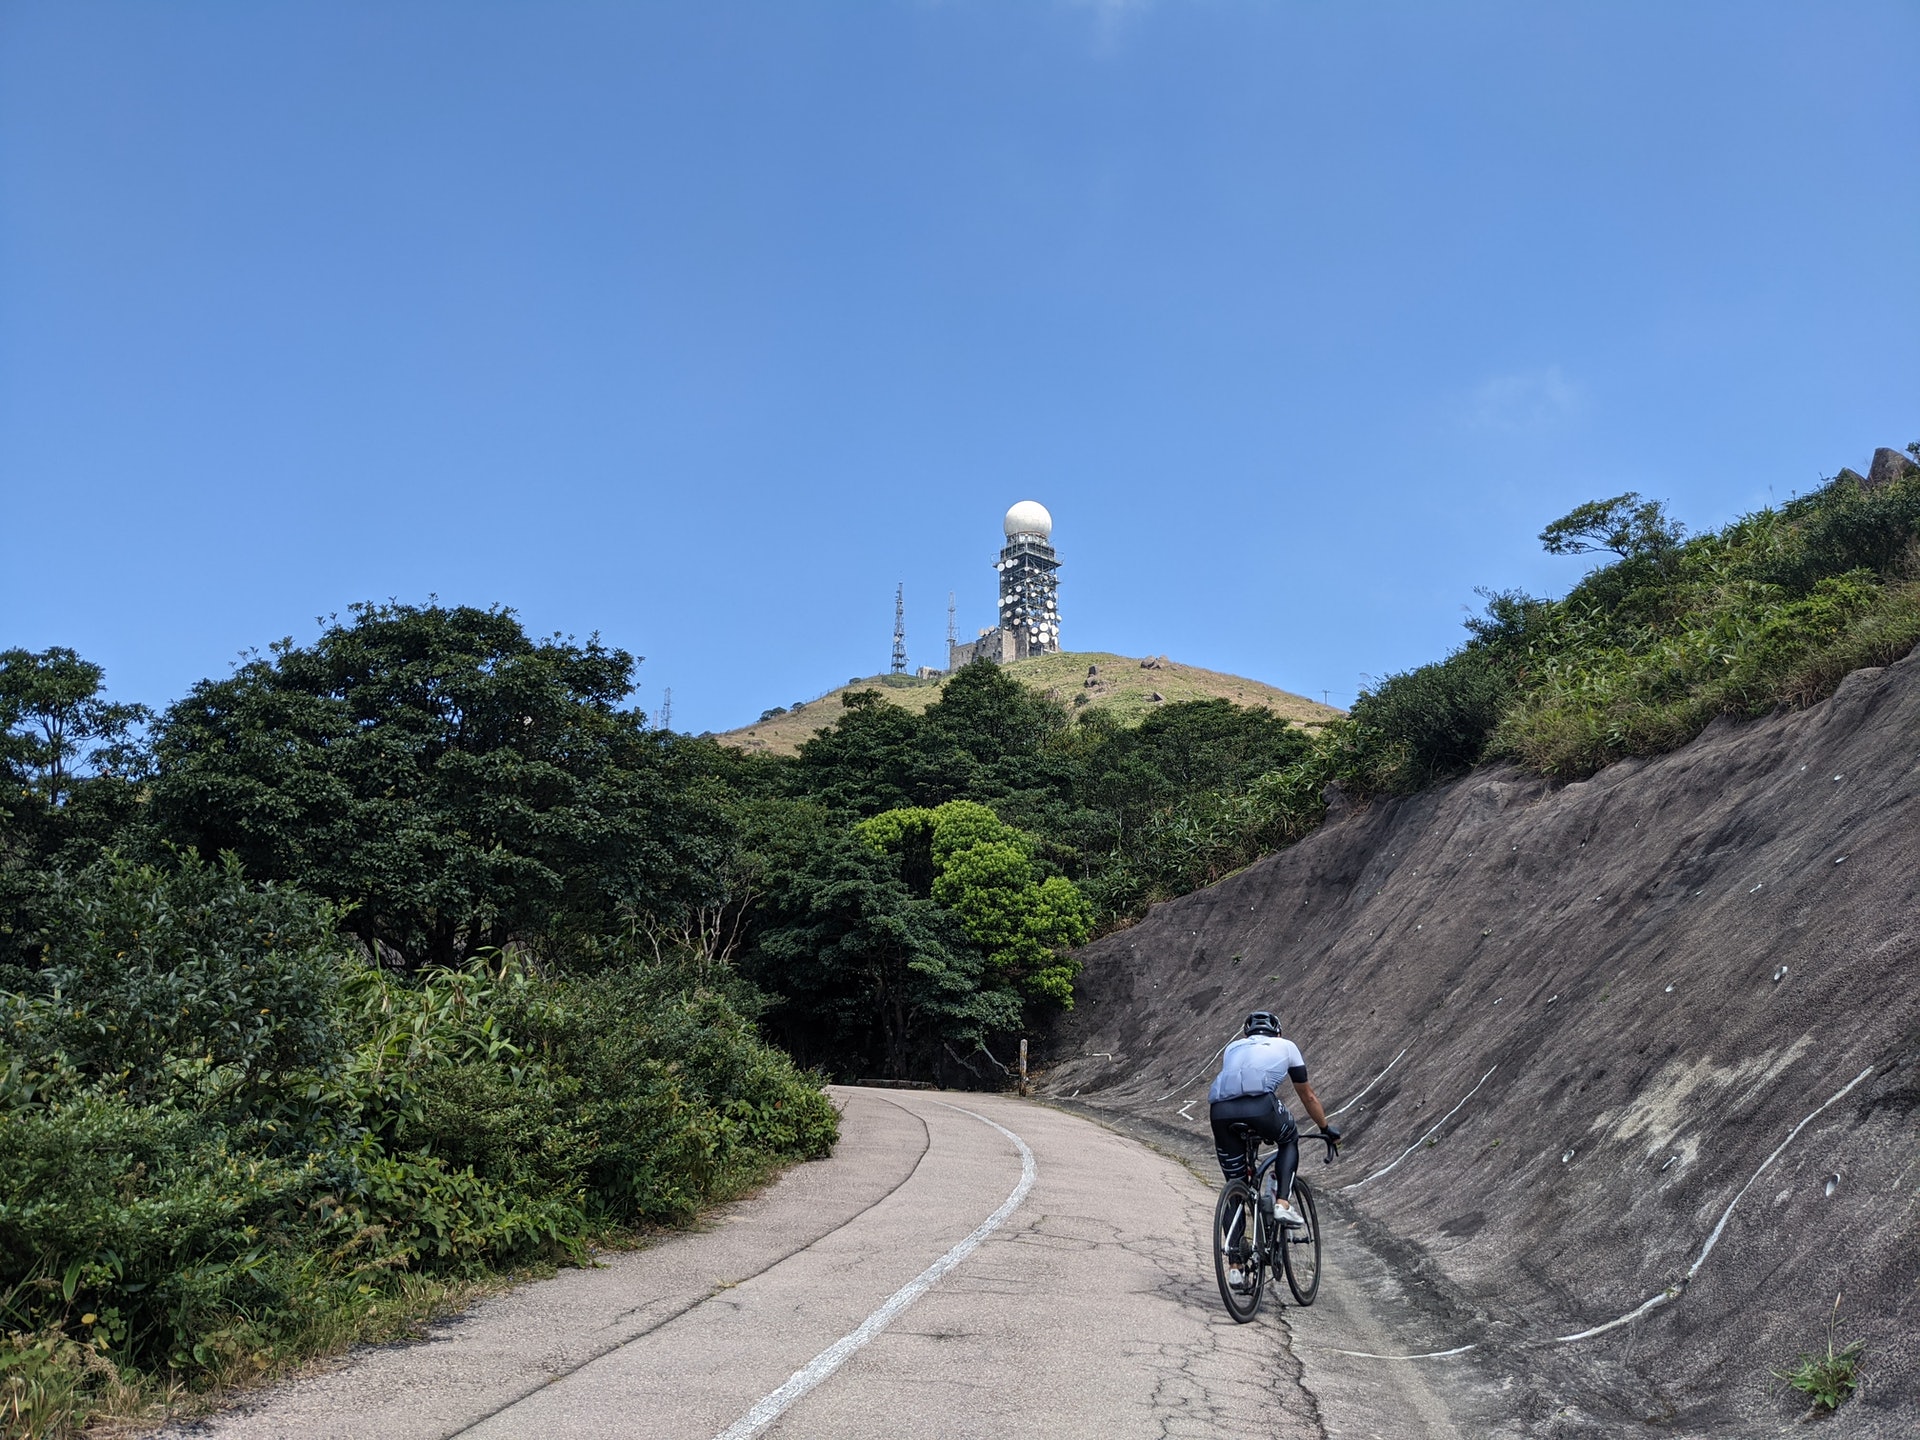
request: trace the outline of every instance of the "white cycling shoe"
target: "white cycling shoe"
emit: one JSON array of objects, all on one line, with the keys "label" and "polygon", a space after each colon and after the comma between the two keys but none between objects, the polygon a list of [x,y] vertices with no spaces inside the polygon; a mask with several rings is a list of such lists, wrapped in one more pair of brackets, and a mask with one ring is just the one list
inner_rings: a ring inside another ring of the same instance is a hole
[{"label": "white cycling shoe", "polygon": [[1283,1226],[1294,1229],[1305,1229],[1308,1223],[1289,1201],[1276,1201],[1274,1205],[1274,1217]]}]

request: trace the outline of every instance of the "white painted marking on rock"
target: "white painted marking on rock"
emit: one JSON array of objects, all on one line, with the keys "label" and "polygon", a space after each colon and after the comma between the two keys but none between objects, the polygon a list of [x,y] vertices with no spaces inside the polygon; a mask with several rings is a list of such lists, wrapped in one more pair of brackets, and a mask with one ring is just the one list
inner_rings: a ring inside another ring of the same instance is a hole
[{"label": "white painted marking on rock", "polygon": [[1873,1067],[1869,1066],[1791,1129],[1786,1137],[1762,1163],[1731,1200],[1691,1266],[1678,1283],[1651,1297],[1633,1311],[1597,1326],[1568,1335],[1556,1337],[1554,1343],[1566,1343],[1593,1337],[1623,1326],[1645,1314],[1678,1298],[1701,1270],[1720,1239],[1735,1209],[1748,1191],[1808,1124],[1849,1093],[1873,1073]]},{"label": "white painted marking on rock", "polygon": [[1415,1354],[1395,1355],[1360,1352],[1330,1347],[1306,1346],[1295,1346],[1299,1349],[1323,1349],[1346,1357],[1390,1361],[1410,1361],[1445,1358],[1461,1355],[1479,1348],[1479,1341],[1447,1350]]},{"label": "white painted marking on rock", "polygon": [[947,1106],[999,1131],[1015,1145],[1021,1157],[1021,1178],[1006,1200],[971,1233],[887,1299],[855,1329],[827,1348],[718,1436],[715,1440],[748,1440],[776,1420],[798,1400],[825,1381],[956,1266],[966,1259],[1019,1208],[1034,1184],[1038,1172],[1030,1147],[1010,1129],[967,1109]]},{"label": "white painted marking on rock", "polygon": [[1341,1187],[1342,1192],[1355,1190],[1385,1175],[1395,1168],[1409,1155],[1415,1152],[1468,1102],[1497,1069],[1497,1065],[1488,1070],[1478,1083],[1445,1115],[1428,1131],[1386,1166],[1357,1182]]},{"label": "white painted marking on rock", "polygon": [[1344,1105],[1329,1113],[1329,1119],[1334,1118],[1351,1108],[1384,1078],[1387,1073],[1407,1054],[1410,1047],[1406,1047],[1376,1076]]},{"label": "white painted marking on rock", "polygon": [[[1872,1074],[1872,1067],[1868,1067],[1792,1128],[1778,1147],[1771,1153],[1729,1203],[1692,1265],[1679,1282],[1652,1296],[1632,1310],[1616,1318],[1581,1331],[1530,1344],[1527,1348],[1536,1348],[1541,1345],[1573,1343],[1608,1333],[1680,1298],[1691,1281],[1696,1278],[1718,1242],[1735,1208],[1750,1188],[1780,1156],[1802,1129],[1827,1109],[1838,1102]],[[1403,1355],[1391,1355],[1343,1350],[1332,1351],[1345,1356],[1386,1361],[1406,1361],[1447,1358],[1474,1351],[1481,1341],[1446,1350]],[[1829,1187],[1837,1187],[1838,1175],[1828,1180]]]},{"label": "white painted marking on rock", "polygon": [[1211,1068],[1214,1060],[1221,1055],[1226,1047],[1224,1042],[1221,1047],[1213,1053],[1194,1076],[1190,1080],[1161,1096],[1156,1098],[1152,1103],[1161,1103],[1179,1093],[1207,1073]]}]

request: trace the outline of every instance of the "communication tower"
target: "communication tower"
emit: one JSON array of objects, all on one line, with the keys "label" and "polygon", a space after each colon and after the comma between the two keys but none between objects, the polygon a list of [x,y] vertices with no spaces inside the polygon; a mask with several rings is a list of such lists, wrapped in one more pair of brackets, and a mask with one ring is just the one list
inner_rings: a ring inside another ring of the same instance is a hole
[{"label": "communication tower", "polygon": [[891,661],[891,674],[905,674],[907,667],[907,654],[905,642],[904,619],[904,588],[903,582],[897,586],[896,593],[895,620]]},{"label": "communication tower", "polygon": [[948,609],[947,642],[950,650],[957,642],[958,635],[956,621],[956,601],[955,592],[950,591]]},{"label": "communication tower", "polygon": [[999,626],[1001,638],[1000,659],[1009,660],[1045,653],[1056,653],[1060,650],[1057,594],[1059,561],[1050,541],[1052,518],[1046,507],[1034,501],[1019,501],[1006,512],[1003,526],[1006,542],[995,567],[999,574]]}]

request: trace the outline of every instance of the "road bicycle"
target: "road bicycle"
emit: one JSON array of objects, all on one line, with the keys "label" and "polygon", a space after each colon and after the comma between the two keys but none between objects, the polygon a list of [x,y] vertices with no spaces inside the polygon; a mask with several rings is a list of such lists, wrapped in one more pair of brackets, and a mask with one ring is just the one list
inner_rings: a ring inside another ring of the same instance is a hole
[{"label": "road bicycle", "polygon": [[[1293,1180],[1291,1201],[1306,1223],[1301,1227],[1288,1227],[1263,1212],[1257,1199],[1279,1157],[1277,1149],[1249,1175],[1227,1181],[1217,1204],[1213,1230],[1214,1259],[1221,1297],[1230,1316],[1238,1323],[1251,1322],[1260,1306],[1268,1270],[1282,1273],[1297,1304],[1310,1307],[1320,1287],[1322,1238],[1312,1189],[1297,1172]],[[1338,1153],[1337,1141],[1321,1132],[1302,1135],[1299,1141],[1321,1140],[1326,1146],[1325,1163],[1331,1163]],[[1250,1165],[1259,1147],[1259,1139],[1243,1127]]]}]

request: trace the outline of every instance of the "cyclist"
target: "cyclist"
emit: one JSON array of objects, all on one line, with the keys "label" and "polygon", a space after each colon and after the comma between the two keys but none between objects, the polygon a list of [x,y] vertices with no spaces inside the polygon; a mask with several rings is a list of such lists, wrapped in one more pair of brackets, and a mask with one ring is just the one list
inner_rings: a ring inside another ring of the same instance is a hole
[{"label": "cyclist", "polygon": [[1209,1091],[1210,1118],[1218,1160],[1227,1179],[1250,1176],[1252,1154],[1258,1142],[1235,1132],[1239,1125],[1279,1148],[1273,1194],[1261,1191],[1260,1206],[1287,1227],[1300,1227],[1306,1223],[1289,1200],[1298,1163],[1298,1132],[1288,1108],[1278,1100],[1278,1087],[1289,1079],[1307,1112],[1329,1139],[1337,1143],[1341,1132],[1330,1123],[1308,1079],[1308,1072],[1298,1046],[1283,1037],[1279,1020],[1271,1011],[1255,1011],[1245,1018],[1242,1037],[1225,1046],[1220,1072]]}]

